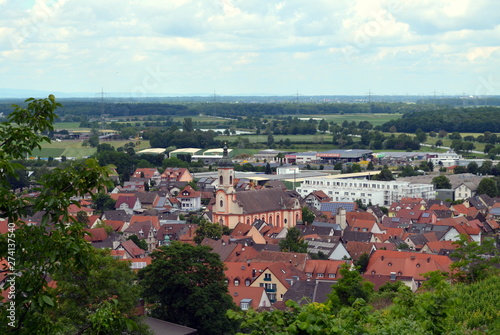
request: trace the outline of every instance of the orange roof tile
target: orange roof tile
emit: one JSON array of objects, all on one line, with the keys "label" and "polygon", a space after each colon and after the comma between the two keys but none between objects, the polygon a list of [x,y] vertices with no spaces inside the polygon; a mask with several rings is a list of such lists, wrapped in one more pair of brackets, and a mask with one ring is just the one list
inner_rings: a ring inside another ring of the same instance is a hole
[{"label": "orange roof tile", "polygon": [[373,274],[390,275],[392,271],[398,275],[414,277],[417,280],[425,280],[426,278],[422,274],[432,271],[442,271],[449,272],[449,267],[452,262],[450,258],[445,256],[408,252],[404,252],[383,250],[377,250],[372,255],[366,270],[366,274]]}]

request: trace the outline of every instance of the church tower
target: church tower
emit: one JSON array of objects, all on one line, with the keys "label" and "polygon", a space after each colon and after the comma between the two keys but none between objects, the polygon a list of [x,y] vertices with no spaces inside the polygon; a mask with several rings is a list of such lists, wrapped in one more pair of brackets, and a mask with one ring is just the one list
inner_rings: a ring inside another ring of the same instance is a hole
[{"label": "church tower", "polygon": [[234,181],[234,167],[232,162],[228,156],[228,149],[226,143],[224,146],[222,159],[218,163],[218,190],[224,190],[226,194],[231,194],[235,192],[233,185]]}]

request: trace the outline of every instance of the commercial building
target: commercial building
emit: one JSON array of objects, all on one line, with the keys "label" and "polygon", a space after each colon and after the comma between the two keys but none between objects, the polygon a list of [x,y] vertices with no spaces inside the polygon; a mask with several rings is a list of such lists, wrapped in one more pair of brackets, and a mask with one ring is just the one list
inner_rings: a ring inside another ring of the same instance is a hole
[{"label": "commercial building", "polygon": [[335,202],[342,201],[355,201],[359,198],[366,206],[370,203],[374,205],[387,206],[394,202],[399,202],[402,198],[409,197],[429,199],[435,199],[435,192],[432,184],[413,184],[409,182],[393,181],[381,181],[362,179],[339,179],[334,176],[328,176],[324,177],[306,178],[296,190],[303,198],[314,191],[321,190]]}]

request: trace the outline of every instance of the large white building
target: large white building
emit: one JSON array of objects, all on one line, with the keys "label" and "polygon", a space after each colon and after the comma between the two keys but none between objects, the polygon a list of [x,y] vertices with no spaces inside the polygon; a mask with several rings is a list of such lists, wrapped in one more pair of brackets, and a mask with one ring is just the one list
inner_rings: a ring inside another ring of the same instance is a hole
[{"label": "large white building", "polygon": [[334,175],[333,176],[319,177],[308,178],[303,181],[300,187],[295,190],[304,197],[316,190],[321,190],[331,198],[335,202],[352,202],[361,199],[364,204],[369,204],[370,202],[374,205],[387,206],[394,202],[400,201],[402,198],[409,197],[431,199],[435,199],[435,191],[432,184],[420,184],[398,181],[381,181],[362,179],[336,179]]}]

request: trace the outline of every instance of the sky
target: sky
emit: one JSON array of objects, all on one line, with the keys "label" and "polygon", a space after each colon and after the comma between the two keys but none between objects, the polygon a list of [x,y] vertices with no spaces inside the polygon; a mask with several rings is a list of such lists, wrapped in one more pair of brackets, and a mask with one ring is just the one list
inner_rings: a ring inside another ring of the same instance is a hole
[{"label": "sky", "polygon": [[36,90],[46,92],[86,93],[90,98],[102,90],[110,94],[137,97],[156,95],[296,95],[394,95],[500,95],[500,0],[285,0],[281,1],[231,0],[81,0],[0,0],[0,98],[15,90]]}]

